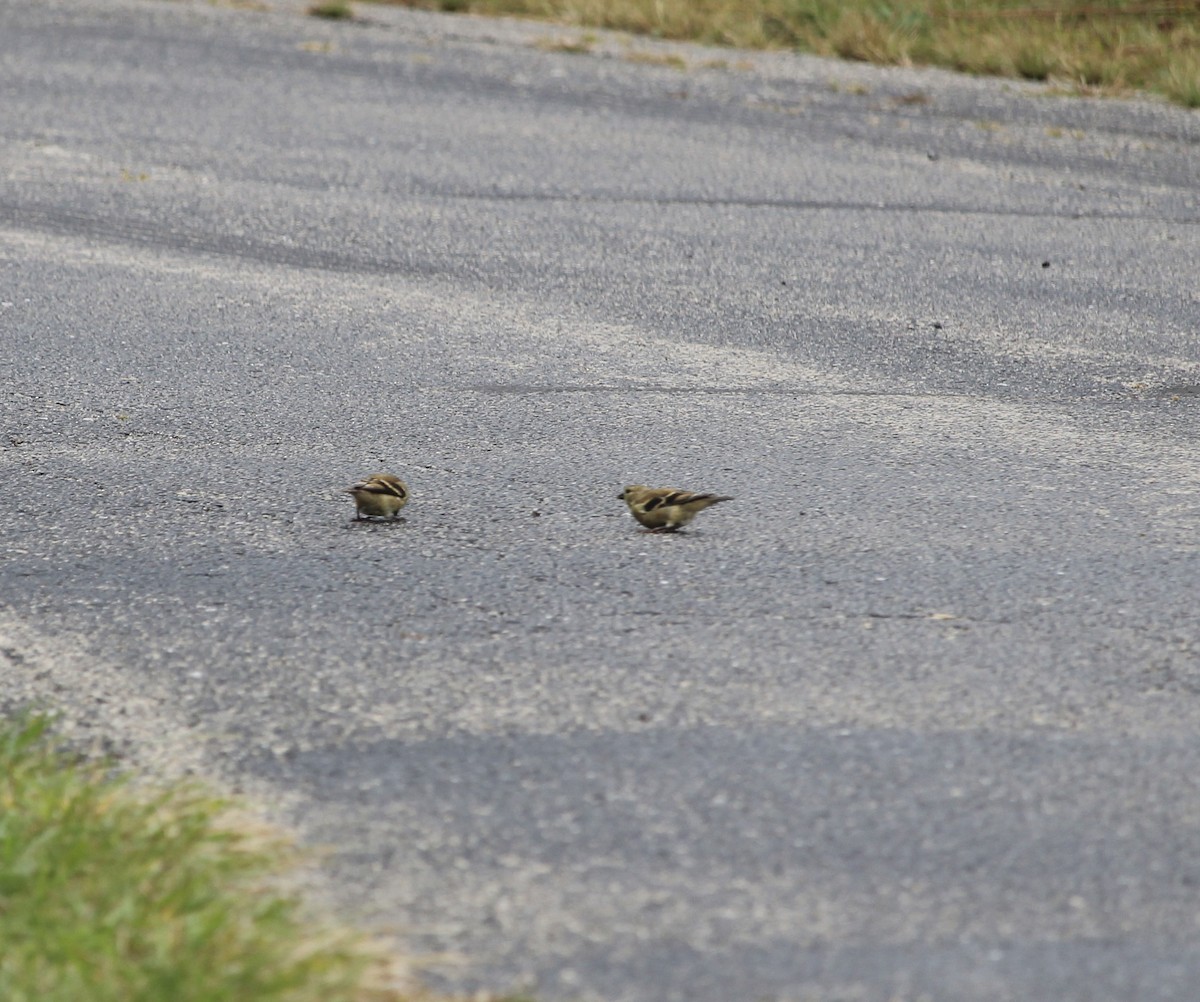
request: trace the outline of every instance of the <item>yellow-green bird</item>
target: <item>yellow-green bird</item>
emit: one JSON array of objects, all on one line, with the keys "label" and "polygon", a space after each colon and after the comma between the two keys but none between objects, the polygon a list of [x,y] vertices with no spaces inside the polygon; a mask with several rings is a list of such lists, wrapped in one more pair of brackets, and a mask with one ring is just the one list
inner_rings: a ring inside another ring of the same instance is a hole
[{"label": "yellow-green bird", "polygon": [[395,519],[400,511],[409,500],[409,492],[405,483],[396,476],[385,473],[378,473],[365,478],[346,490],[353,496],[356,507],[355,520],[361,520],[366,516]]},{"label": "yellow-green bird", "polygon": [[706,493],[697,493],[671,488],[650,488],[643,485],[633,485],[625,487],[618,497],[625,501],[633,517],[650,532],[661,533],[676,531],[686,525],[701,511],[714,504],[734,499],[732,497]]}]

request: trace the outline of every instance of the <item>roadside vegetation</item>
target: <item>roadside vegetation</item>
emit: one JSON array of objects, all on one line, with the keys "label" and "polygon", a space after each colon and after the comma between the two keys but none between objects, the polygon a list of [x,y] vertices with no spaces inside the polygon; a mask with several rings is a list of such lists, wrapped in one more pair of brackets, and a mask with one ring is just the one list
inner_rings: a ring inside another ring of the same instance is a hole
[{"label": "roadside vegetation", "polygon": [[194,785],[150,789],[115,772],[110,763],[82,758],[51,737],[45,717],[0,722],[0,997],[7,1002],[348,1002],[418,1002],[395,986],[394,968],[364,935],[316,922],[284,888],[281,876],[300,861],[299,853],[280,833],[238,816],[231,804]]},{"label": "roadside vegetation", "polygon": [[1188,107],[1200,107],[1200,4],[1195,0],[386,0],[421,9],[539,18],[580,28],[611,28],[655,37],[740,47],[796,50],[882,64],[941,66],[965,72],[1061,83],[1064,88],[1085,93],[1117,94],[1135,90],[1154,91]]},{"label": "roadside vegetation", "polygon": [[320,0],[307,8],[307,13],[312,16],[332,20],[342,20],[354,18],[353,9],[349,0]]}]

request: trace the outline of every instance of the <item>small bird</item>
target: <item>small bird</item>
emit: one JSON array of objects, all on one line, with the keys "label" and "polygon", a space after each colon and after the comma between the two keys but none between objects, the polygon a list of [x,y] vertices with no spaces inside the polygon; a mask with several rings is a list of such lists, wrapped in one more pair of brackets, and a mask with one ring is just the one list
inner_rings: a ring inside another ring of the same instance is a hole
[{"label": "small bird", "polygon": [[355,520],[363,520],[365,516],[396,518],[399,512],[409,500],[409,491],[404,482],[394,475],[383,473],[378,473],[365,478],[346,490],[353,496],[356,507]]},{"label": "small bird", "polygon": [[641,485],[632,485],[624,488],[618,498],[625,501],[633,517],[650,532],[658,533],[673,532],[686,525],[701,511],[714,504],[734,499],[732,497],[706,493],[697,493],[669,488],[651,488]]}]

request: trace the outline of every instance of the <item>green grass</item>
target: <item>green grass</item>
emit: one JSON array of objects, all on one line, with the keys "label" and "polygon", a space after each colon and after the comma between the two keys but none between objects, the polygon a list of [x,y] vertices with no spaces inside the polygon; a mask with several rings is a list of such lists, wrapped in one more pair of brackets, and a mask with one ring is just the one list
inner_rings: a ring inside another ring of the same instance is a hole
[{"label": "green grass", "polygon": [[352,6],[349,0],[319,0],[307,8],[307,13],[311,16],[332,20],[352,19],[354,15]]},{"label": "green grass", "polygon": [[941,66],[972,73],[1060,82],[1080,92],[1112,94],[1136,90],[1154,91],[1188,107],[1200,107],[1200,8],[1194,0],[388,0],[425,9],[533,17],[581,27],[610,28],[658,37],[750,48],[784,48],[884,64]]},{"label": "green grass", "polygon": [[386,984],[382,954],[361,935],[312,923],[296,898],[281,890],[280,875],[298,862],[298,853],[280,834],[237,818],[229,803],[194,785],[149,790],[114,772],[110,764],[79,758],[51,737],[44,717],[0,723],[0,999],[10,1002],[400,1002],[411,997]]}]

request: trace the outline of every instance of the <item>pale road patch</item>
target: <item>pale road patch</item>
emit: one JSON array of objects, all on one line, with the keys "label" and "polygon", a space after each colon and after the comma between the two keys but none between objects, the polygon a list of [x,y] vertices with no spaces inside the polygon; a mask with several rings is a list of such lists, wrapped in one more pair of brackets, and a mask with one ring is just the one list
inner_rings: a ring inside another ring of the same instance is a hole
[{"label": "pale road patch", "polygon": [[142,672],[126,672],[89,654],[83,641],[57,628],[51,637],[9,612],[0,612],[0,690],[7,709],[45,710],[55,717],[55,731],[82,750],[117,754],[139,768],[168,779],[209,773],[210,765],[200,743],[178,713],[170,694]]},{"label": "pale road patch", "polygon": [[[375,303],[375,317],[434,316],[453,326],[460,339],[473,329],[489,331],[474,347],[500,373],[525,373],[533,360],[554,370],[546,386],[594,379],[596,389],[760,391],[780,388],[795,393],[804,404],[779,417],[797,426],[819,422],[822,407],[838,411],[864,433],[880,432],[880,444],[908,450],[944,433],[981,448],[1020,440],[1033,455],[1052,450],[1059,461],[1088,466],[1102,461],[1145,477],[1145,485],[1161,487],[1145,492],[1148,515],[1184,516],[1200,510],[1176,499],[1154,501],[1160,491],[1190,495],[1200,490],[1200,460],[1188,445],[1143,435],[1119,419],[1094,427],[1103,417],[1080,418],[1074,409],[1043,402],[953,395],[905,395],[881,379],[849,378],[781,356],[778,350],[682,342],[629,324],[602,324],[533,305],[427,281],[405,288],[405,278],[295,272],[293,268],[264,266],[250,274],[235,261],[97,241],[84,248],[71,237],[0,228],[0,250],[83,266],[100,263],[146,277],[156,274],[200,276],[242,285],[248,293],[266,288],[297,312],[316,311],[331,321],[359,319],[368,330],[380,323],[359,305],[365,296]],[[398,327],[384,336],[358,342],[355,350],[379,352],[381,359],[419,340]],[[1200,373],[1200,362],[1129,354],[1127,368],[1185,365]],[[1052,358],[1084,354],[1068,345],[1030,344],[1028,354]],[[828,318],[845,318],[846,310],[832,304],[825,308]],[[864,408],[853,399],[854,394],[871,395],[871,408]],[[475,389],[450,384],[436,390]]]}]

